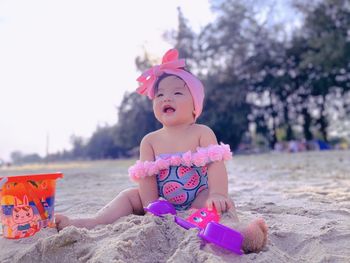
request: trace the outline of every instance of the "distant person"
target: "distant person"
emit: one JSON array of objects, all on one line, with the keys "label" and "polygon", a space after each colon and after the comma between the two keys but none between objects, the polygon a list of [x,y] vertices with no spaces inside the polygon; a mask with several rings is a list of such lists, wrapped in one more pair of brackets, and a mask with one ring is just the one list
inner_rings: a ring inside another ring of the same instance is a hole
[{"label": "distant person", "polygon": [[[172,48],[163,57],[162,64],[153,67],[142,74],[137,80],[142,84],[137,90],[138,94],[146,95],[153,100],[153,110],[156,118],[164,127],[148,134],[142,139],[140,147],[140,159],[136,164],[129,168],[129,176],[137,183],[139,187],[125,190],[118,195],[92,218],[72,219],[62,215],[56,215],[56,222],[58,230],[71,225],[78,227],[92,228],[100,224],[111,224],[121,217],[131,214],[143,215],[146,206],[159,198],[165,198],[174,205],[177,210],[186,210],[192,208],[215,207],[219,213],[230,212],[238,220],[234,204],[228,194],[228,177],[224,161],[230,159],[232,154],[228,145],[218,143],[215,135],[211,129],[205,125],[195,124],[202,111],[204,96],[204,90],[201,82],[193,75],[184,69],[185,63],[184,59],[178,59],[178,51]],[[261,250],[266,244],[268,229],[263,219],[259,218],[247,225],[239,224],[239,230],[244,236],[243,250],[247,252],[256,252]]]},{"label": "distant person", "polygon": [[277,142],[276,144],[275,142],[274,149],[275,151],[279,152],[283,152],[284,150],[284,146],[282,142]]},{"label": "distant person", "polygon": [[317,143],[319,147],[319,150],[323,151],[325,150],[329,150],[331,149],[330,145],[326,142],[322,140],[317,140]]},{"label": "distant person", "polygon": [[288,146],[289,152],[290,152],[294,153],[299,151],[298,142],[294,140],[290,140],[292,141],[289,141]]}]

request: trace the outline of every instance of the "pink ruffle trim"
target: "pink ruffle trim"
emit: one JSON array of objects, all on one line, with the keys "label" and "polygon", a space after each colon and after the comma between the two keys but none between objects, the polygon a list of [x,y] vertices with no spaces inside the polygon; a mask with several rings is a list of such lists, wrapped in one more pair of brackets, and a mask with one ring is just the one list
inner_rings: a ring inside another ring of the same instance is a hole
[{"label": "pink ruffle trim", "polygon": [[166,159],[162,159],[160,158],[155,161],[145,161],[143,162],[138,160],[135,165],[131,166],[128,170],[131,180],[136,181],[147,176],[152,176],[158,174],[160,170],[168,169],[171,166],[176,166],[183,165],[188,167],[195,166],[199,167],[204,166],[212,162],[230,160],[232,157],[232,153],[228,144],[221,143],[220,145],[211,145],[207,147],[198,147],[196,152],[194,154],[190,151],[183,153],[182,156],[178,156],[174,155]]}]

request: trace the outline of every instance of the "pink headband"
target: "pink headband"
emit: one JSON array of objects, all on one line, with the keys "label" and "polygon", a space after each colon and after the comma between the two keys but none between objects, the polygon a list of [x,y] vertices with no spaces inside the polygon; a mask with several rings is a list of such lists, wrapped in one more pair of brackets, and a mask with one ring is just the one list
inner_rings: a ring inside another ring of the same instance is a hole
[{"label": "pink headband", "polygon": [[151,99],[153,99],[155,94],[154,86],[158,77],[159,77],[164,73],[175,75],[181,78],[187,85],[191,93],[193,99],[195,111],[195,119],[197,119],[202,112],[204,96],[204,89],[202,83],[194,76],[190,73],[182,69],[185,67],[185,59],[178,59],[178,51],[175,49],[171,49],[167,51],[163,57],[161,65],[156,65],[142,73],[143,74],[136,79],[140,84],[136,91],[142,95],[147,95]]}]

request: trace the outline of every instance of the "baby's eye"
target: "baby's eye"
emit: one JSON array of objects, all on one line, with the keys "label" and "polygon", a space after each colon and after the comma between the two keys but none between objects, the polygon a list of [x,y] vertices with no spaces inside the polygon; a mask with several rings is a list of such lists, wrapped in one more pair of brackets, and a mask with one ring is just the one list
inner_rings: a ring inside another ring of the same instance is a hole
[{"label": "baby's eye", "polygon": [[26,216],[28,216],[29,218],[30,214],[29,211],[27,214],[26,212]]},{"label": "baby's eye", "polygon": [[183,93],[179,92],[175,92],[175,95],[183,95]]},{"label": "baby's eye", "polygon": [[202,211],[199,213],[204,217],[206,217],[207,216],[206,212]]},{"label": "baby's eye", "polygon": [[198,217],[194,217],[193,220],[198,223],[203,221],[202,218]]},{"label": "baby's eye", "polygon": [[19,218],[19,215],[17,214],[14,216],[17,218]]},{"label": "baby's eye", "polygon": [[161,93],[159,93],[155,96],[158,98],[163,96],[163,94]]}]

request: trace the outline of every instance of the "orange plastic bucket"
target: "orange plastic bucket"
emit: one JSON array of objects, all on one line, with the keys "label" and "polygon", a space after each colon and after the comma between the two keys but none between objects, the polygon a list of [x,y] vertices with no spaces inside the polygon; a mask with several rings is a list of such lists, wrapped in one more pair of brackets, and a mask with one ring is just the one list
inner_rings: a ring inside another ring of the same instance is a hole
[{"label": "orange plastic bucket", "polygon": [[17,239],[32,236],[41,229],[47,227],[54,227],[54,203],[55,195],[56,179],[64,177],[62,173],[51,173],[49,174],[39,174],[23,175],[0,177],[0,212],[3,234],[4,238]]}]

